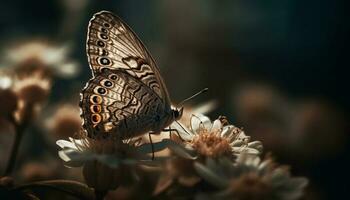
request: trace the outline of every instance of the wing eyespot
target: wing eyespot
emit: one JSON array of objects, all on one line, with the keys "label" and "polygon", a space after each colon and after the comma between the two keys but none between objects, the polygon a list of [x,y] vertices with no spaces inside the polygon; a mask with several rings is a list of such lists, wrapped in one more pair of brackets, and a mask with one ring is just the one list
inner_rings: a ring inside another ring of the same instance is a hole
[{"label": "wing eyespot", "polygon": [[104,49],[102,49],[101,54],[103,56],[107,56],[108,54],[108,52]]},{"label": "wing eyespot", "polygon": [[112,80],[117,80],[118,76],[114,74],[113,74],[108,77]]},{"label": "wing eyespot", "polygon": [[110,59],[105,57],[102,57],[98,59],[99,63],[102,65],[111,65],[111,63]]},{"label": "wing eyespot", "polygon": [[92,95],[90,99],[90,102],[94,104],[101,104],[102,102],[102,97],[101,97],[97,95]]},{"label": "wing eyespot", "polygon": [[105,47],[105,43],[103,41],[99,40],[98,39],[97,44],[99,47]]},{"label": "wing eyespot", "polygon": [[91,121],[95,124],[99,124],[97,123],[101,122],[101,116],[98,114],[92,114],[91,117]]},{"label": "wing eyespot", "polygon": [[101,87],[96,87],[97,94],[98,93],[102,95],[105,95],[107,92],[107,90]]},{"label": "wing eyespot", "polygon": [[100,105],[94,105],[90,106],[90,111],[93,113],[99,113],[103,110],[102,109]]},{"label": "wing eyespot", "polygon": [[104,40],[108,40],[108,36],[105,34],[101,33],[100,35],[99,33],[100,38]]},{"label": "wing eyespot", "polygon": [[102,27],[100,30],[102,30],[100,31],[107,34],[108,32],[108,30]]},{"label": "wing eyespot", "polygon": [[99,83],[102,85],[108,88],[114,87],[113,86],[114,84],[110,81],[107,79],[103,80]]},{"label": "wing eyespot", "polygon": [[103,67],[99,70],[103,73],[107,73],[110,69],[107,67]]},{"label": "wing eyespot", "polygon": [[104,86],[108,87],[112,87],[113,85],[114,84],[110,81],[105,81],[104,84]]}]

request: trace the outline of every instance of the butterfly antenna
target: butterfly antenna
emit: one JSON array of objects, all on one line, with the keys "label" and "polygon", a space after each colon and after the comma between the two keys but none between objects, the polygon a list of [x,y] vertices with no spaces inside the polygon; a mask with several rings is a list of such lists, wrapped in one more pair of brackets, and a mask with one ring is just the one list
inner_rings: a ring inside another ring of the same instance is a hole
[{"label": "butterfly antenna", "polygon": [[207,89],[209,88],[205,88],[203,89],[190,97],[189,97],[182,101],[178,104],[178,107],[181,107],[183,104],[199,95],[209,90]]}]

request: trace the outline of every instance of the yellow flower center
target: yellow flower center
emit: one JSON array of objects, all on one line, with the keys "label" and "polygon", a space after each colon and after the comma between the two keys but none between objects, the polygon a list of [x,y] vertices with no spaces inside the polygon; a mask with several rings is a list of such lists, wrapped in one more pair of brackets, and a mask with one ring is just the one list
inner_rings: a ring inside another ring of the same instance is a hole
[{"label": "yellow flower center", "polygon": [[203,155],[203,156],[216,158],[220,156],[226,155],[230,155],[231,153],[231,148],[228,139],[225,138],[220,136],[220,131],[218,130],[213,132],[209,132],[205,129],[200,129],[199,134],[194,137],[191,142],[193,148],[196,149],[199,154]]}]

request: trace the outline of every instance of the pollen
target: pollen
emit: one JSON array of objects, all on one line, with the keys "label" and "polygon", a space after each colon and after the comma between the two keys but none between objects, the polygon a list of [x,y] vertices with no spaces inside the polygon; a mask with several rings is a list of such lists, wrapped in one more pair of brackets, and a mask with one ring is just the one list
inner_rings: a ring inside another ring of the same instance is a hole
[{"label": "pollen", "polygon": [[203,156],[216,158],[220,156],[226,155],[230,155],[231,151],[231,148],[229,142],[226,138],[222,137],[221,137],[219,132],[208,132],[207,130],[203,129],[202,129],[198,135],[194,137],[192,141],[191,142],[193,148],[196,149],[199,154],[203,155]]}]

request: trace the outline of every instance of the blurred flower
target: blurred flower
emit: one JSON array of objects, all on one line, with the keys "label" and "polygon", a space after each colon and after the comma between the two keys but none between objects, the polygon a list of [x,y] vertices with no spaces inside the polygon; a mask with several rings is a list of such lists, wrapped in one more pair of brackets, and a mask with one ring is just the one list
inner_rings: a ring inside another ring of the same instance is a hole
[{"label": "blurred flower", "polygon": [[195,164],[195,168],[199,175],[210,184],[211,184],[219,189],[219,191],[207,194],[199,194],[196,199],[200,200],[213,199],[231,199],[268,200],[272,199],[285,200],[295,200],[301,198],[303,191],[309,181],[305,178],[301,177],[296,178],[291,176],[287,167],[279,167],[269,158],[265,160],[261,161],[259,157],[254,155],[240,154],[236,163],[232,164],[228,159],[222,159],[218,162],[210,159],[204,164],[198,162]]},{"label": "blurred flower", "polygon": [[67,166],[74,167],[78,167],[83,166],[83,173],[86,183],[91,187],[98,191],[106,191],[115,189],[120,185],[129,185],[138,179],[138,176],[136,172],[137,164],[141,164],[145,165],[154,163],[151,159],[150,153],[152,153],[152,150],[157,151],[157,145],[164,146],[159,143],[153,143],[153,150],[151,144],[141,144],[138,138],[129,139],[121,141],[118,141],[106,139],[93,139],[86,137],[83,130],[81,133],[81,139],[77,140],[70,138],[70,141],[62,140],[58,140],[56,143],[63,149],[59,151],[60,158],[64,161]]},{"label": "blurred flower", "polygon": [[24,120],[24,117],[28,119],[33,117],[47,99],[50,92],[51,86],[51,79],[47,76],[43,70],[37,69],[29,73],[13,73],[11,74],[4,71],[0,71],[0,99],[1,103],[0,108],[0,116],[7,120],[20,122]]},{"label": "blurred flower", "polygon": [[74,136],[74,134],[78,133],[81,127],[82,122],[81,121],[79,108],[78,107],[71,104],[65,104],[58,106],[59,107],[55,110],[54,114],[45,120],[45,125],[48,130],[55,135],[56,138],[67,139]]},{"label": "blurred flower", "polygon": [[13,82],[13,78],[7,73],[4,71],[0,71],[0,103],[1,101],[0,108],[0,118],[2,118],[8,120],[12,117],[13,117],[13,114],[17,108],[17,103],[18,99],[16,95],[12,89]]},{"label": "blurred flower", "polygon": [[26,182],[39,181],[51,179],[55,179],[60,178],[62,174],[61,175],[62,170],[59,170],[57,163],[45,161],[46,162],[31,162],[27,163],[23,166],[22,167],[20,171],[21,178]]},{"label": "blurred flower", "polygon": [[0,177],[0,188],[3,187],[12,188],[14,185],[14,180],[13,178],[8,176],[3,176],[5,177]]},{"label": "blurred flower", "polygon": [[346,145],[346,139],[347,135],[346,126],[346,120],[342,113],[337,110],[334,106],[317,100],[304,100],[297,105],[295,115],[292,121],[292,136],[290,142],[294,152],[299,154],[296,158],[314,162],[316,158],[323,159],[329,156],[335,155],[344,149]]},{"label": "blurred flower", "polygon": [[266,149],[272,150],[276,152],[281,152],[284,148],[288,146],[288,141],[290,141],[292,123],[291,123],[295,110],[294,104],[287,99],[280,91],[272,86],[262,83],[250,83],[239,86],[239,88],[235,90],[233,97],[235,116],[240,123],[242,123],[246,131],[250,133],[250,135],[258,140],[262,141]]},{"label": "blurred flower", "polygon": [[14,90],[20,99],[21,100],[28,104],[38,104],[42,103],[47,99],[49,92],[51,88],[51,83],[50,79],[46,77],[39,71],[29,75],[20,77],[16,81],[14,85]]},{"label": "blurred flower", "polygon": [[234,97],[233,99],[235,103],[235,108],[240,115],[244,118],[251,116],[255,116],[260,113],[269,112],[275,112],[277,113],[282,112],[286,109],[285,104],[287,103],[286,100],[280,92],[276,89],[269,85],[267,85],[262,83],[258,84],[250,83],[249,84],[241,85],[239,88],[235,89]]},{"label": "blurred flower", "polygon": [[260,141],[249,142],[250,137],[245,135],[245,133],[240,129],[232,125],[229,125],[226,119],[221,117],[221,118],[216,120],[212,123],[209,118],[201,114],[197,114],[192,116],[189,129],[184,126],[174,123],[174,127],[177,127],[180,136],[184,141],[185,148],[189,155],[195,153],[195,157],[206,157],[216,158],[224,156],[233,159],[242,152],[253,154],[260,154],[262,150],[262,145]]},{"label": "blurred flower", "polygon": [[[290,160],[298,160],[303,159],[304,162],[297,162],[300,164],[311,162],[315,162],[315,159],[323,159],[329,156],[333,156],[345,149],[346,126],[344,114],[333,105],[318,99],[295,99],[289,98],[281,92],[271,86],[264,84],[259,85],[251,83],[240,87],[236,92],[234,97],[235,109],[235,115],[240,122],[244,125],[245,129],[253,137],[263,142],[265,148],[272,151],[276,154]],[[291,157],[290,153],[291,149],[297,156]]]},{"label": "blurred flower", "polygon": [[7,89],[11,87],[13,83],[13,78],[7,73],[3,71],[0,71],[0,89]]},{"label": "blurred flower", "polygon": [[17,108],[17,104],[18,100],[17,95],[10,89],[0,89],[0,103],[1,101],[0,108],[0,117],[6,119],[10,119],[14,116],[13,115]]},{"label": "blurred flower", "polygon": [[49,95],[51,88],[51,80],[39,71],[38,71],[30,75],[28,74],[25,76],[19,77],[15,82],[13,86],[13,90],[16,94],[18,98],[18,108],[15,113],[15,117],[16,121],[21,122],[28,120],[35,116],[40,110],[42,105],[47,99]]},{"label": "blurred flower", "polygon": [[40,69],[45,71],[45,75],[54,74],[60,76],[64,78],[70,78],[77,75],[79,68],[77,63],[72,61],[68,60],[68,55],[71,51],[68,45],[61,46],[57,46],[43,40],[31,40],[18,43],[14,44],[6,53],[6,57],[9,64],[18,68],[19,73],[26,73]]}]

